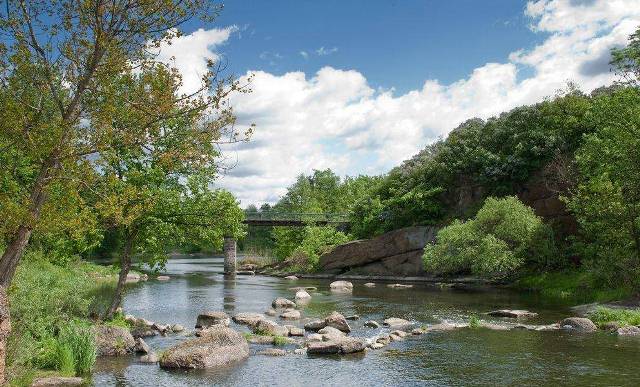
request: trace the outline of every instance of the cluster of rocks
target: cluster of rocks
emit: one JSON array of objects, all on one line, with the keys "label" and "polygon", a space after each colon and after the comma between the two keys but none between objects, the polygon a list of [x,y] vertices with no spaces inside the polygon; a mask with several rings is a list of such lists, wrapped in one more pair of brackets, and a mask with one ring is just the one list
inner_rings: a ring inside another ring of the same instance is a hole
[{"label": "cluster of rocks", "polygon": [[[131,272],[129,273],[128,273],[126,278],[125,283],[136,283],[142,281],[146,281],[150,280],[148,275],[144,273]],[[170,277],[166,275],[160,275],[156,277],[156,280],[162,281],[166,281],[170,280]]]},{"label": "cluster of rocks", "polygon": [[185,331],[185,328],[179,324],[162,324],[142,318],[137,318],[134,316],[127,314],[124,318],[132,327],[131,332],[134,337],[146,337],[155,336],[159,334],[164,336],[169,333],[179,333]]}]

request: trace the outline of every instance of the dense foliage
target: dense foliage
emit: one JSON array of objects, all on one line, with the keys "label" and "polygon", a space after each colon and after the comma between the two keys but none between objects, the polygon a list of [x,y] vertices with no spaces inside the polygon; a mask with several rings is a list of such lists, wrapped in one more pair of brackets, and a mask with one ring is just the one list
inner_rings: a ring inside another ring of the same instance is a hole
[{"label": "dense foliage", "polygon": [[260,213],[294,214],[309,221],[308,227],[268,227],[258,226],[250,227],[247,237],[243,244],[246,250],[252,250],[271,253],[280,260],[294,256],[308,261],[310,267],[314,267],[317,262],[320,253],[331,246],[345,242],[349,239],[346,234],[330,226],[322,227],[314,227],[313,220],[316,214],[349,215],[357,211],[356,204],[368,196],[370,191],[381,181],[381,177],[362,176],[341,178],[328,168],[327,170],[315,170],[311,176],[300,175],[294,184],[287,188],[287,192],[274,206],[264,205],[259,209],[254,206],[249,206],[245,211],[248,215]]},{"label": "dense foliage", "polygon": [[556,253],[554,247],[552,230],[531,209],[523,204],[516,197],[507,197],[500,199],[488,198],[473,219],[463,222],[456,220],[450,225],[439,231],[436,243],[425,247],[424,261],[426,270],[438,274],[471,274],[491,278],[501,278],[512,275],[525,266],[541,269],[549,268],[553,263]]}]

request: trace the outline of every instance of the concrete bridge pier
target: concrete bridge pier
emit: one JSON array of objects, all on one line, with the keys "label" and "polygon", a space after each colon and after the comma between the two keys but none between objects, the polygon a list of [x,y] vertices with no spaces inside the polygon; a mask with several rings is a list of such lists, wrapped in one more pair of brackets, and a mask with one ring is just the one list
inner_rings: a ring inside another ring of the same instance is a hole
[{"label": "concrete bridge pier", "polygon": [[236,275],[236,249],[237,243],[235,238],[231,237],[224,237],[223,250],[224,248],[224,275]]}]

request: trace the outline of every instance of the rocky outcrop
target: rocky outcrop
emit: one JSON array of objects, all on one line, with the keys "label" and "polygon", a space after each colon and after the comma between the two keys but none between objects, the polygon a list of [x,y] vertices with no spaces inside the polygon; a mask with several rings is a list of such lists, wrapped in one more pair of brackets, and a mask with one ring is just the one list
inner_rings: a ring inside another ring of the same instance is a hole
[{"label": "rocky outcrop", "polygon": [[167,350],[162,356],[160,360],[160,367],[165,368],[200,369],[205,369],[226,366],[245,359],[249,356],[249,347],[247,342],[243,336],[238,332],[222,325],[215,325],[203,331],[201,336],[197,338],[185,341]]},{"label": "rocky outcrop", "polygon": [[93,328],[94,329],[97,352],[99,356],[120,356],[132,353],[135,349],[136,343],[134,338],[128,329],[122,327],[102,325],[98,325]]},{"label": "rocky outcrop", "polygon": [[329,252],[321,256],[319,263],[320,271],[331,272],[337,274],[347,273],[368,275],[409,276],[415,276],[424,275],[422,259],[423,249],[426,244],[435,240],[437,229],[433,227],[409,227],[389,232],[370,240],[359,240],[336,246]]}]

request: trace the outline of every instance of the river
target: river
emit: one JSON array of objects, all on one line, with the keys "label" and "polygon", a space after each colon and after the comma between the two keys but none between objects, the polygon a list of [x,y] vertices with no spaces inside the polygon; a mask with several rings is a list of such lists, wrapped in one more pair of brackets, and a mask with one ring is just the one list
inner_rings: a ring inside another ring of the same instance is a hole
[{"label": "river", "polygon": [[[461,329],[448,332],[433,332],[392,343],[382,349],[356,355],[316,357],[291,353],[282,357],[255,355],[261,346],[251,345],[252,355],[244,362],[230,368],[204,371],[165,371],[156,366],[138,362],[137,357],[99,358],[93,376],[93,383],[98,386],[371,386],[502,386],[506,385],[531,386],[640,386],[640,339],[612,335],[607,333],[579,334],[563,331],[530,331],[524,330],[496,331],[485,329]],[[354,282],[353,294],[334,294],[329,291],[329,280],[303,279],[295,281],[259,276],[239,276],[234,280],[224,279],[222,257],[170,259],[166,268],[171,279],[165,282],[153,280],[136,284],[128,289],[123,306],[126,313],[162,323],[178,323],[193,329],[198,313],[208,310],[223,310],[231,315],[240,312],[265,312],[276,297],[294,298],[293,286],[317,286],[311,301],[303,310],[303,317],[323,317],[335,309],[345,315],[358,314],[361,320],[350,322],[354,336],[372,336],[382,330],[363,327],[364,321],[396,317],[415,321],[418,327],[443,321],[466,322],[473,314],[488,322],[503,322],[507,320],[487,317],[481,314],[497,308],[527,309],[540,315],[526,323],[547,324],[571,315],[568,305],[545,302],[532,294],[493,289],[455,289],[419,284],[410,289],[391,289],[380,283],[374,288],[363,287],[362,282]],[[173,334],[144,339],[157,352],[187,338],[183,335]],[[245,327],[232,324],[235,328],[246,331]]]}]

